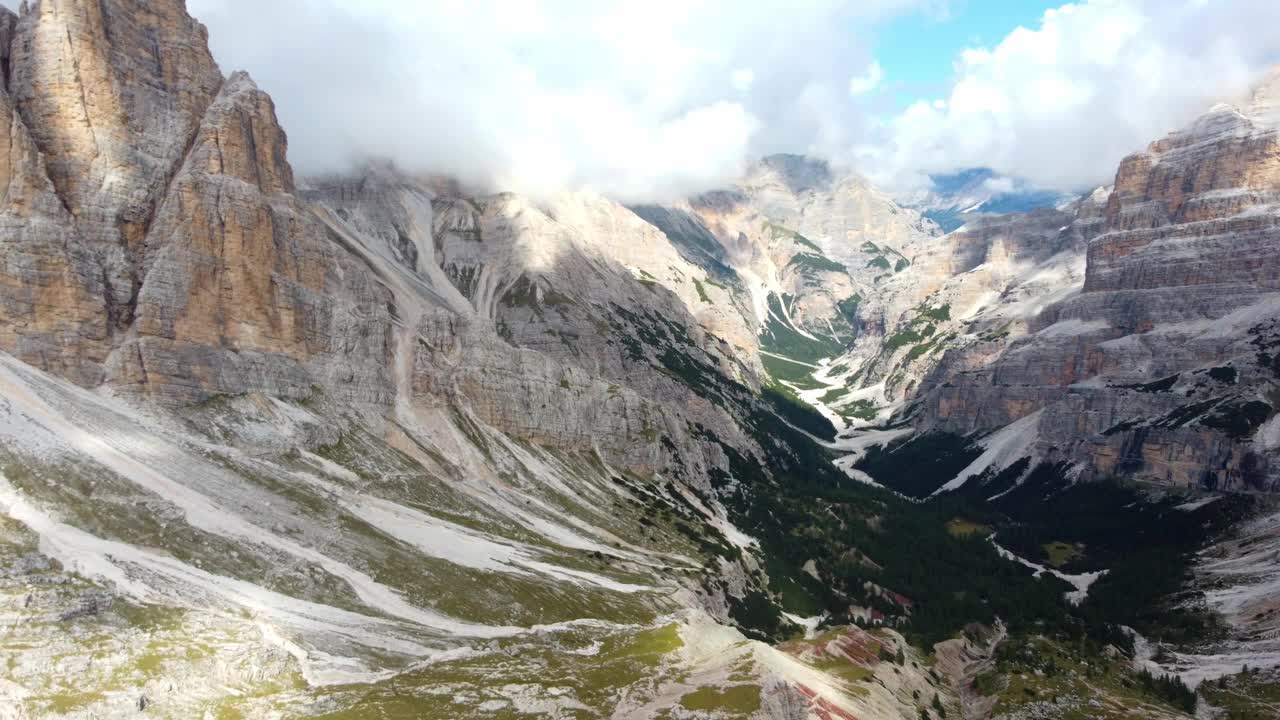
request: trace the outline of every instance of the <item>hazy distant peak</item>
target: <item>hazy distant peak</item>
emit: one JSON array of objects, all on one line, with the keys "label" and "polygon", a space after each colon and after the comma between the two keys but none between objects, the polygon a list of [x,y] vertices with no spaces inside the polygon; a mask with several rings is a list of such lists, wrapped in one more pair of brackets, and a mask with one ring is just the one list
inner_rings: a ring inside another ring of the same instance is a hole
[{"label": "hazy distant peak", "polygon": [[814,190],[829,187],[832,182],[833,174],[827,162],[807,156],[794,154],[776,154],[764,157],[749,176],[773,175],[793,192],[798,194],[807,190]]}]

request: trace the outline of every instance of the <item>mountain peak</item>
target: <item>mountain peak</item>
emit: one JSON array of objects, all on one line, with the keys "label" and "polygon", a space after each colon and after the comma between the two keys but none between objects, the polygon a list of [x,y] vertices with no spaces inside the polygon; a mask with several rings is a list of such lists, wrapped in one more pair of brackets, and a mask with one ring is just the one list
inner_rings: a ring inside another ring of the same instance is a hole
[{"label": "mountain peak", "polygon": [[[1212,549],[1202,557],[1239,575],[1212,574],[1196,591],[1225,621],[1183,606],[1181,583],[1212,534],[1246,512],[1227,492],[1280,489],[1280,278],[1279,131],[1252,117],[1274,118],[1280,77],[1126,163],[1115,190],[1066,199],[982,165],[935,178],[915,206],[882,192],[848,166],[792,153],[760,157],[736,183],[673,205],[629,207],[589,190],[494,194],[394,165],[419,160],[404,153],[296,184],[273,100],[243,71],[224,78],[184,0],[44,0],[0,16],[0,485],[0,600],[8,649],[0,649],[0,717],[190,717],[209,712],[248,717],[495,716],[839,718],[1037,716],[1095,706],[1125,717],[1186,718],[1197,698],[1158,669],[1198,678],[1276,656],[1276,638],[1280,537],[1237,546],[1262,562],[1242,568]],[[1143,638],[1196,627],[1212,628],[1212,646],[1140,649]],[[923,210],[964,224],[945,238]]]},{"label": "mountain peak", "polygon": [[825,161],[798,154],[774,154],[761,159],[758,170],[776,175],[792,192],[799,193],[806,190],[817,189],[829,186],[832,180],[832,172],[830,167]]}]

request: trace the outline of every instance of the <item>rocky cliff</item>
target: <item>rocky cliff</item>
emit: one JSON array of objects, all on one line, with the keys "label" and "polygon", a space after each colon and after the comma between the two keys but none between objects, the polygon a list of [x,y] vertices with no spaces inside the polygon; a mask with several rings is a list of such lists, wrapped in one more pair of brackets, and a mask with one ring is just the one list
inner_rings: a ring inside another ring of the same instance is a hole
[{"label": "rocky cliff", "polygon": [[[540,207],[514,196],[466,196],[445,184],[386,173],[309,184],[299,191],[271,100],[243,72],[224,77],[208,52],[204,30],[179,0],[155,2],[47,0],[0,16],[4,63],[0,294],[0,359],[5,365],[0,414],[0,501],[5,509],[5,592],[12,560],[69,589],[24,600],[38,617],[83,617],[119,637],[166,644],[173,641],[131,621],[138,607],[165,606],[219,638],[217,650],[245,660],[222,676],[236,686],[378,680],[447,649],[466,652],[493,638],[533,638],[528,660],[560,650],[538,638],[581,627],[629,642],[661,614],[686,612],[766,637],[786,626],[770,600],[758,542],[734,526],[723,500],[752,494],[797,449],[760,431],[776,410],[759,396],[754,351],[755,331],[728,292],[632,212],[601,198],[578,196]],[[160,701],[164,716],[197,715],[209,697],[148,686],[151,671],[133,667],[140,648],[117,646],[104,665],[129,676],[130,696],[77,697],[55,655],[31,655],[0,688],[4,712],[116,714]],[[563,703],[599,707],[615,705],[626,682]],[[43,637],[77,659],[99,652],[55,631]],[[160,673],[203,687],[204,668]],[[779,708],[794,690],[768,670]],[[632,568],[599,574],[609,557]],[[525,701],[555,702],[540,686]]]},{"label": "rocky cliff", "polygon": [[[538,208],[517,197],[452,198],[399,178],[352,180],[312,189],[309,204],[297,191],[271,100],[242,72],[224,80],[206,47],[205,32],[178,1],[155,4],[46,2],[5,20],[11,31],[10,91],[3,96],[11,131],[5,216],[14,232],[7,236],[3,350],[84,385],[175,406],[254,391],[293,401],[313,396],[317,388],[374,416],[401,401],[435,403],[457,391],[487,420],[521,437],[579,450],[601,447],[629,466],[653,470],[677,460],[697,465],[690,479],[705,486],[708,462],[687,442],[685,452],[666,451],[658,440],[687,436],[693,422],[749,453],[752,446],[732,416],[691,390],[677,374],[704,371],[733,383],[755,384],[753,349],[755,334],[729,294],[678,254],[665,237],[627,210],[600,198],[564,198],[554,207]],[[678,419],[666,407],[688,408]]]},{"label": "rocky cliff", "polygon": [[[453,697],[451,716],[532,707],[639,716],[679,705],[702,685],[750,694],[760,717],[791,717],[813,708],[905,707],[909,685],[895,681],[868,700],[760,643],[800,628],[781,614],[779,587],[808,598],[792,564],[780,561],[783,480],[838,481],[820,448],[803,430],[830,437],[824,420],[762,389],[759,296],[732,266],[718,236],[703,256],[626,207],[585,193],[537,203],[511,195],[486,195],[377,166],[355,176],[298,182],[271,101],[243,72],[224,77],[207,50],[205,32],[180,2],[46,0],[0,18],[4,68],[0,299],[0,576],[7,614],[43,652],[6,659],[11,678],[0,683],[0,716],[240,713],[312,715],[436,706],[379,684],[443,661],[469,676],[470,691]],[[753,242],[780,241],[814,267],[781,271],[798,309],[820,295],[832,262],[815,242],[752,218]],[[793,203],[836,202],[826,186],[787,189]],[[685,644],[723,649],[723,661],[675,653]],[[569,691],[549,678],[559,667],[577,675]],[[832,284],[842,299],[855,282],[841,270]],[[187,652],[185,637],[201,637],[201,650]],[[606,674],[583,683],[587,665]],[[429,671],[418,687],[441,685]],[[750,191],[774,193],[774,179]],[[915,687],[938,682],[913,673]]]},{"label": "rocky cliff", "polygon": [[[402,176],[387,168],[375,168],[358,177],[317,181],[305,193],[336,233],[396,280],[402,319],[418,336],[404,336],[405,383],[417,404],[440,405],[460,400],[483,420],[515,436],[573,451],[598,450],[613,461],[640,472],[665,471],[705,488],[710,468],[726,469],[718,446],[703,444],[690,434],[695,427],[748,452],[759,452],[738,424],[741,405],[750,405],[755,374],[726,341],[710,333],[716,321],[701,322],[689,311],[699,307],[695,288],[703,271],[683,261],[661,234],[622,207],[596,196],[565,196],[544,207],[512,195],[459,195],[429,181]],[[709,401],[717,392],[733,397],[729,404]],[[741,314],[718,315],[737,322],[742,337]]]},{"label": "rocky cliff", "polygon": [[[296,180],[271,99],[243,72],[224,77],[182,0],[44,0],[0,16],[0,576],[0,617],[15,643],[1,652],[0,718],[165,716],[617,716],[880,717],[979,706],[970,687],[1000,640],[953,638],[968,621],[1018,613],[1022,597],[1039,602],[1041,620],[1070,612],[1063,592],[893,495],[849,479],[830,461],[848,443],[804,399],[842,426],[908,417],[920,429],[983,434],[1013,423],[1033,455],[1176,482],[1267,485],[1276,433],[1271,394],[1280,329],[1273,326],[1276,117],[1270,94],[1224,109],[1125,163],[1114,189],[1025,215],[977,218],[949,237],[854,174],[794,155],[765,158],[735,185],[669,206],[627,207],[585,192],[535,201],[372,165],[351,176]],[[938,667],[887,624],[931,642]]]},{"label": "rocky cliff", "polygon": [[791,396],[827,387],[812,377],[821,362],[841,355],[859,334],[859,305],[878,296],[898,277],[909,275],[910,256],[939,233],[937,227],[912,210],[902,208],[856,173],[833,168],[824,162],[793,155],[777,155],[758,162],[735,186],[699,196],[673,207],[635,207],[636,212],[662,230],[693,263],[700,264],[748,310],[747,320],[758,334],[758,351],[766,382]]},{"label": "rocky cliff", "polygon": [[921,427],[964,433],[989,431],[1041,411],[1036,455],[1080,465],[1088,476],[1124,475],[1180,485],[1231,488],[1274,488],[1279,478],[1271,427],[1276,407],[1277,378],[1273,364],[1278,277],[1280,123],[1275,108],[1280,74],[1273,74],[1250,98],[1235,105],[1218,105],[1186,129],[1172,134],[1122,162],[1087,252],[1087,266],[1080,291],[1045,308],[1031,324],[1032,335],[1014,342],[982,366],[940,372],[925,389],[919,421]]},{"label": "rocky cliff", "polygon": [[189,17],[182,2],[49,2],[38,3],[15,21],[12,15],[7,88],[10,188],[3,211],[16,230],[7,236],[3,350],[88,386],[101,385],[171,403],[198,401],[219,393],[266,391],[285,397],[304,397],[313,385],[346,376],[341,387],[352,401],[383,404],[390,399],[388,295],[368,270],[339,251],[293,195],[293,174],[286,160],[286,136],[277,123],[271,101],[242,73],[225,80],[208,51],[204,27]]}]

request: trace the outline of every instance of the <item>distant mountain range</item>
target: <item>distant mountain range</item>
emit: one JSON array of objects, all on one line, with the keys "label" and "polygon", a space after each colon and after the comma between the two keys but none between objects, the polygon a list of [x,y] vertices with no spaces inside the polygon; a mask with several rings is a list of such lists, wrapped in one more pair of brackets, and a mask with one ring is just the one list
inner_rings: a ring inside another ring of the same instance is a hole
[{"label": "distant mountain range", "polygon": [[1238,105],[1222,105],[1121,163],[1112,186],[1063,195],[979,169],[935,177],[932,189],[896,199],[857,174],[796,154],[765,157],[727,186],[670,204],[629,207],[592,193],[484,193],[377,163],[333,177],[295,179],[272,100],[246,73],[223,74],[183,0],[43,0],[0,12],[0,668],[0,720],[43,718],[558,718],[807,720],[1074,717],[1190,719],[1200,702],[1240,717],[1272,717],[1280,683],[1280,515],[1268,517],[1280,469],[1280,73]]},{"label": "distant mountain range", "polygon": [[1078,198],[1080,194],[1038,188],[1022,180],[1001,175],[987,168],[973,168],[952,173],[931,175],[932,188],[899,194],[894,198],[903,205],[919,211],[927,218],[933,221],[945,232],[955,231],[976,215],[994,215],[1028,211],[1040,208],[1058,208]]}]

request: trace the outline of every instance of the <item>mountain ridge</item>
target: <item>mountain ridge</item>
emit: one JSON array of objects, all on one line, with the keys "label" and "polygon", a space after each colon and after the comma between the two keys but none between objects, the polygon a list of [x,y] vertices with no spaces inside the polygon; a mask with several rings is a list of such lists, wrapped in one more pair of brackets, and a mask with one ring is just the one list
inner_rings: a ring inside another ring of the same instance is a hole
[{"label": "mountain ridge", "polygon": [[[295,180],[272,101],[242,72],[224,78],[208,50],[206,32],[179,0],[44,0],[2,18],[8,37],[0,209],[0,592],[18,644],[0,693],[17,717],[231,714],[254,717],[477,716],[500,713],[598,717],[917,717],[925,713],[988,716],[1031,702],[1013,677],[1044,677],[1044,657],[1071,664],[1064,707],[1101,695],[1115,712],[1185,718],[1179,689],[1132,691],[1149,665],[1197,679],[1217,674],[1190,643],[1179,667],[1144,657],[1114,621],[1161,628],[1120,601],[1129,579],[1112,536],[1065,544],[1045,496],[1088,506],[1094,497],[1151,536],[1174,536],[1170,594],[1188,554],[1246,514],[1246,496],[1150,497],[1105,483],[1058,485],[1082,456],[1110,474],[1108,444],[1142,444],[1146,466],[1162,468],[1160,428],[1121,427],[1097,448],[1071,432],[1075,384],[1021,392],[994,380],[1025,354],[1043,371],[1110,342],[1120,288],[1184,293],[1189,315],[1201,269],[1172,253],[1164,279],[1127,264],[1217,225],[1256,251],[1223,266],[1234,287],[1198,319],[1231,336],[1239,359],[1269,351],[1270,334],[1247,335],[1256,281],[1271,276],[1274,134],[1232,109],[1125,162],[1115,184],[1064,208],[977,219],[950,236],[856,175],[798,155],[765,158],[733,186],[667,206],[627,207],[587,192],[530,200],[373,165],[351,176]],[[1172,389],[1245,397],[1274,383],[1257,364],[1230,377],[1205,367],[1205,391],[1130,371],[1122,386],[1088,387],[1094,402],[1146,403]],[[894,442],[925,443],[926,476],[963,494],[1009,483],[1006,504],[909,500]],[[1197,465],[1242,470],[1253,440],[1205,423],[1173,433]],[[1199,492],[1238,488],[1225,472],[1215,484],[1184,474],[1163,479]],[[1166,351],[1168,363],[1202,362],[1203,341]],[[1206,602],[1238,624],[1242,611],[1211,592]],[[1260,92],[1249,111],[1269,122],[1273,102]],[[1128,686],[1083,672],[1095,662]],[[1073,440],[1059,456],[1040,448]]]}]

